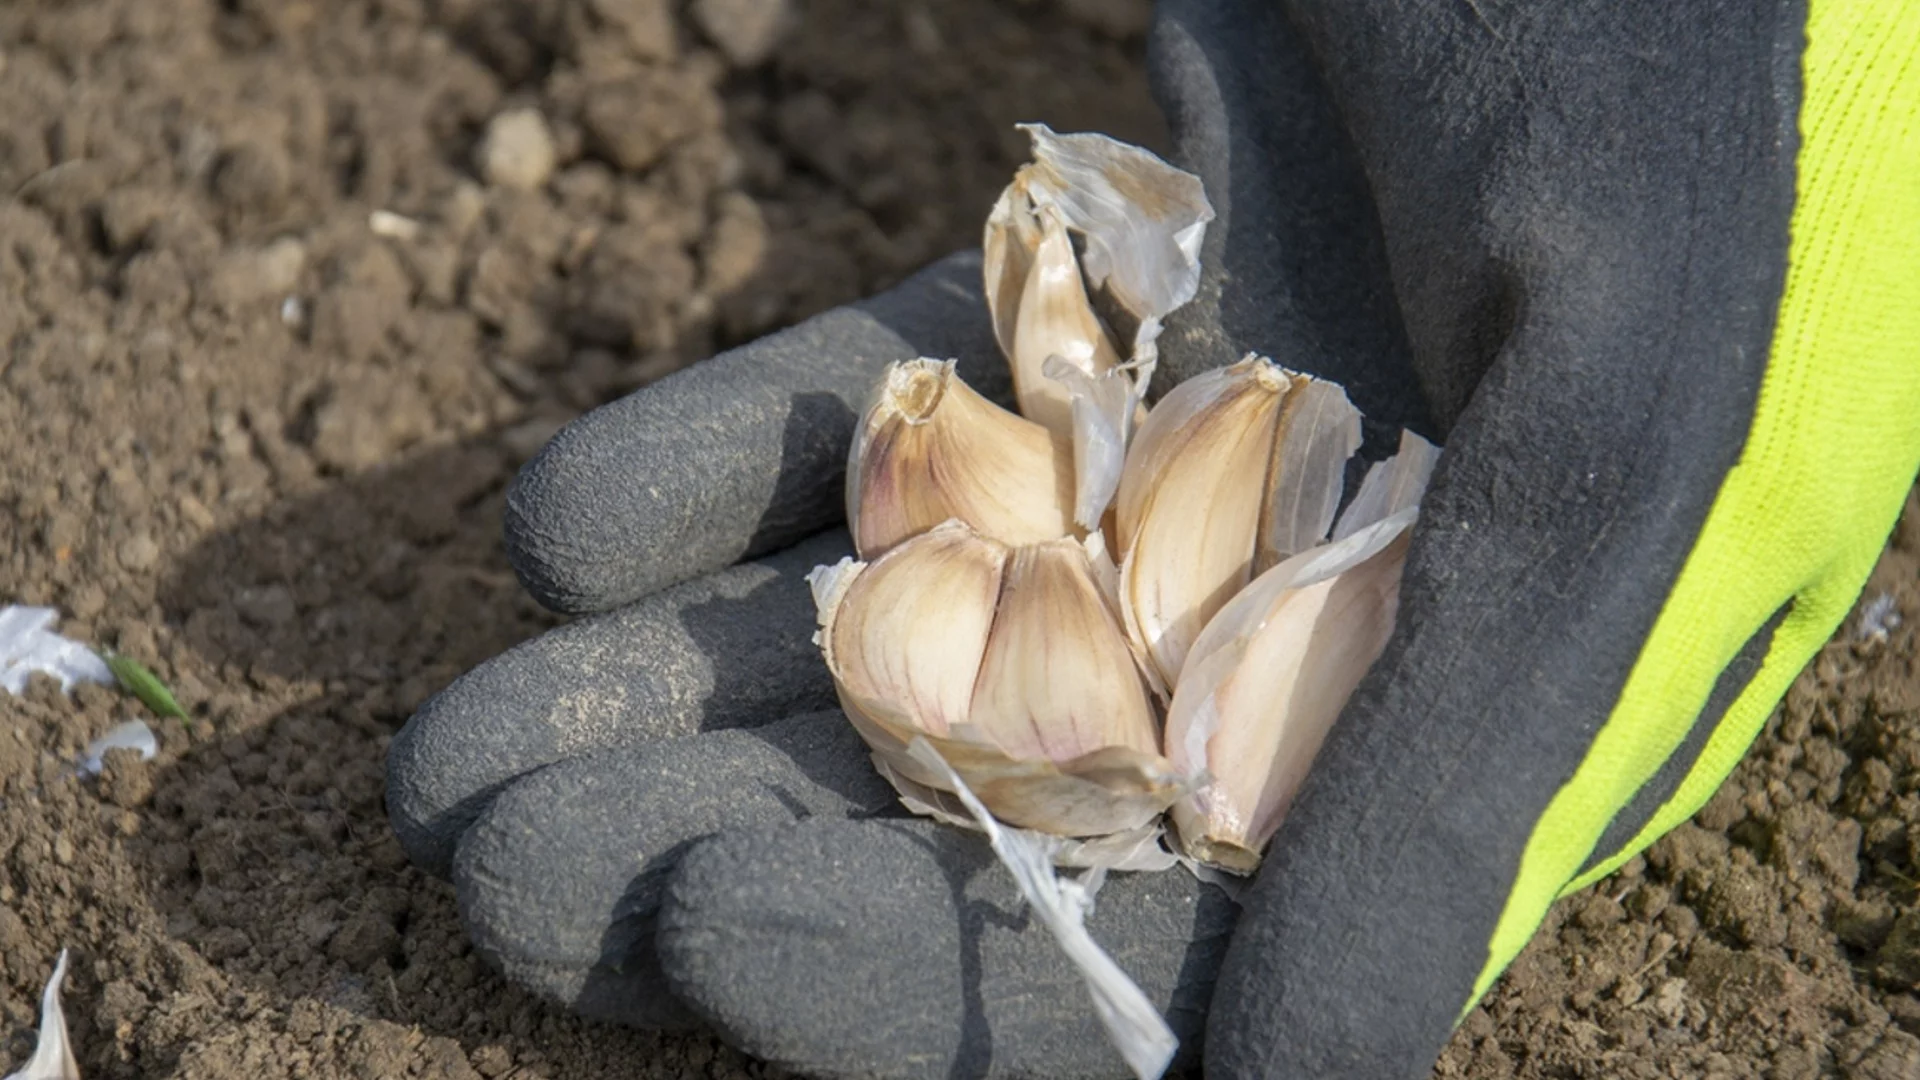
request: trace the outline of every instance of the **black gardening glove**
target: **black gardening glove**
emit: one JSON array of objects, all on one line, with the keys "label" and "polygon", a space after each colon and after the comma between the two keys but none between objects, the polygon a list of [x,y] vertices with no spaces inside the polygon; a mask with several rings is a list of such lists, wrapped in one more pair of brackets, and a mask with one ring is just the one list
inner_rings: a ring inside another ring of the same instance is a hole
[{"label": "black gardening glove", "polygon": [[[1588,3],[1508,12],[1503,4],[1167,2],[1154,29],[1152,67],[1182,165],[1201,174],[1220,217],[1208,232],[1202,293],[1161,339],[1168,382],[1252,350],[1348,386],[1377,457],[1402,424],[1447,443],[1405,569],[1399,631],[1334,730],[1241,911],[1184,872],[1115,876],[1088,926],[1220,1076],[1423,1076],[1463,1008],[1513,956],[1561,887],[1602,872],[1698,806],[1727,772],[1784,686],[1851,603],[1920,457],[1907,417],[1920,402],[1898,335],[1842,339],[1858,321],[1820,323],[1821,297],[1845,294],[1827,263],[1784,300],[1801,97],[1824,93],[1810,58],[1801,85],[1802,11],[1789,5],[1709,12],[1706,3]],[[474,943],[514,979],[591,1016],[654,1028],[707,1022],[750,1053],[831,1076],[1118,1075],[1081,983],[974,834],[902,816],[833,702],[802,574],[839,556],[842,470],[856,415],[886,361],[957,355],[963,376],[989,393],[1005,389],[972,256],[957,256],[888,293],[700,365],[576,421],[524,470],[509,500],[508,549],[530,591],[557,610],[591,614],[476,669],[425,705],[393,743],[388,801],[397,832],[417,863],[453,878]],[[1806,184],[1798,211],[1838,196]],[[1865,384],[1872,391],[1835,401],[1821,388]],[[1820,484],[1795,483],[1821,454]],[[1858,304],[1914,302],[1896,291]]]}]

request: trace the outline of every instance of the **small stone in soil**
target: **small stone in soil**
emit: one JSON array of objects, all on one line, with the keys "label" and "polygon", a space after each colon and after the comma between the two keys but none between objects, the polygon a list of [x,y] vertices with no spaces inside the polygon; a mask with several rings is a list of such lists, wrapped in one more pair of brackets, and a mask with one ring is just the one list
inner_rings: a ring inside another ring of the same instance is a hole
[{"label": "small stone in soil", "polygon": [[694,0],[689,12],[702,31],[736,67],[749,68],[764,62],[778,45],[792,23],[791,0]]},{"label": "small stone in soil", "polygon": [[556,155],[553,138],[541,113],[535,108],[517,108],[498,114],[490,121],[479,154],[482,174],[490,185],[525,191],[535,190],[544,185],[554,170]]}]

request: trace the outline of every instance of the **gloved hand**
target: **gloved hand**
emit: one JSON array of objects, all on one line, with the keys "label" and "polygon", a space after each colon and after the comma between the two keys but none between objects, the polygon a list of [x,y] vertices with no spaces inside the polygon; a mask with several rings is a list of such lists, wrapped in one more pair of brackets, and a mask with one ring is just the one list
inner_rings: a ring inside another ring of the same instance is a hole
[{"label": "gloved hand", "polygon": [[[1166,0],[1153,31],[1152,67],[1182,165],[1203,175],[1216,208],[1201,294],[1161,339],[1169,380],[1254,350],[1347,385],[1378,454],[1401,424],[1447,441],[1405,569],[1399,631],[1333,731],[1243,910],[1183,873],[1115,876],[1089,927],[1156,1002],[1214,1075],[1422,1076],[1457,1018],[1526,942],[1555,896],[1603,874],[1704,803],[1858,591],[1920,462],[1920,194],[1900,179],[1920,174],[1920,88],[1896,78],[1920,31],[1889,4],[1709,12],[1706,3],[1593,3],[1509,12],[1497,5]],[[508,550],[541,601],[587,616],[477,668],[424,706],[392,745],[388,808],[415,861],[453,879],[475,945],[516,980],[590,1015],[655,1028],[707,1021],[748,1052],[825,1075],[1117,1075],[1082,986],[974,835],[900,816],[833,703],[801,574],[846,550],[832,525],[854,417],[884,362],[915,355],[956,356],[973,385],[1005,391],[971,256],[957,256],[893,291],[693,368],[573,423],[522,473],[509,500]]]}]

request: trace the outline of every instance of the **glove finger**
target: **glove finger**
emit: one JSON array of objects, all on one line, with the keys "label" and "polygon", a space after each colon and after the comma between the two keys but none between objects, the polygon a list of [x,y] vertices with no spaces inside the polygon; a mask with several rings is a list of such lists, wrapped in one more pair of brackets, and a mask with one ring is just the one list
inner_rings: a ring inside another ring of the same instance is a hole
[{"label": "glove finger", "polygon": [[568,613],[606,611],[669,585],[792,542],[842,520],[844,467],[855,424],[885,363],[923,355],[959,359],[963,376],[981,392],[1005,399],[1011,378],[997,352],[981,290],[979,253],[963,253],[945,259],[877,298],[829,312],[699,364],[574,420],[522,469],[509,492],[505,518],[507,552],[525,588],[545,606]]},{"label": "glove finger", "polygon": [[740,726],[836,706],[833,685],[810,640],[816,613],[804,575],[816,564],[834,561],[851,549],[847,536],[836,530],[769,557],[674,587],[616,612],[581,619],[525,643],[468,672],[424,704],[395,737],[388,752],[387,807],[395,831],[415,865],[445,877],[459,836],[499,791],[516,777],[557,761],[605,749],[642,745],[707,729]]},{"label": "glove finger", "polygon": [[[918,818],[877,821],[810,820],[791,827],[723,832],[689,850],[672,878],[661,912],[658,942],[665,973],[675,992],[731,1042],[750,1053],[812,1075],[879,1077],[1113,1077],[1127,1074],[1098,1022],[1086,985],[1042,925],[1026,911],[1010,875],[995,862],[983,837]],[[1088,929],[1167,1017],[1190,1062],[1235,910],[1223,893],[1183,872],[1111,875],[1099,895]]]},{"label": "glove finger", "polygon": [[1308,48],[1281,7],[1266,0],[1159,0],[1149,41],[1149,72],[1156,99],[1169,119],[1173,161],[1201,176],[1216,214],[1204,237],[1201,287],[1194,301],[1171,315],[1162,339],[1161,389],[1254,351],[1342,384],[1364,415],[1368,457],[1390,453],[1403,426],[1434,435],[1399,313],[1367,176]]},{"label": "glove finger", "polygon": [[648,746],[614,750],[557,764],[514,782],[492,802],[460,840],[453,877],[465,926],[476,948],[515,982],[589,1017],[645,1028],[685,1028],[698,1022],[666,989],[653,943],[656,917],[666,877],[689,844],[718,830],[882,811],[897,804],[893,790],[873,771],[858,737],[843,715],[835,711],[796,716],[754,729],[720,731]]}]

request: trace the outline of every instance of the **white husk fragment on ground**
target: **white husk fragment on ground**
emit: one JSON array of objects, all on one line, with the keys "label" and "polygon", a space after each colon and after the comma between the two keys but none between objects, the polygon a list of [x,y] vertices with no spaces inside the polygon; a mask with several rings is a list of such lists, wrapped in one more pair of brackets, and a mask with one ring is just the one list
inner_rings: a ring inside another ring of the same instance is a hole
[{"label": "white husk fragment on ground", "polygon": [[43,673],[57,678],[64,693],[78,682],[91,682],[111,685],[115,681],[112,673],[100,656],[86,646],[51,631],[51,627],[59,618],[58,610],[51,608],[10,605],[0,610],[0,687],[17,696],[24,693],[31,673]]},{"label": "white husk fragment on ground", "polygon": [[1891,592],[1883,591],[1863,607],[1855,634],[1855,641],[1867,645],[1884,645],[1889,641],[1892,633],[1902,625],[1903,619]]},{"label": "white husk fragment on ground", "polygon": [[143,721],[134,719],[117,725],[88,744],[78,764],[80,772],[87,776],[96,776],[102,771],[104,755],[112,749],[132,749],[138,751],[142,761],[152,760],[158,752],[157,738],[151,727]]},{"label": "white husk fragment on ground", "polygon": [[4,1080],[80,1080],[80,1073],[72,1051],[61,1002],[61,989],[68,966],[68,952],[63,948],[58,957],[54,970],[43,991],[41,1003],[41,1019],[35,1053],[21,1069],[8,1075]]},{"label": "white husk fragment on ground", "polygon": [[943,776],[987,838],[998,859],[1010,870],[1023,897],[1057,940],[1063,952],[1085,978],[1104,1029],[1134,1074],[1142,1080],[1153,1080],[1165,1073],[1179,1042],[1152,1003],[1123,970],[1092,938],[1083,924],[1105,875],[1104,868],[1095,868],[1078,880],[1062,880],[1053,871],[1054,851],[1062,841],[1044,834],[1009,828],[998,823],[959,776],[924,737],[916,737],[907,752],[927,769]]}]

